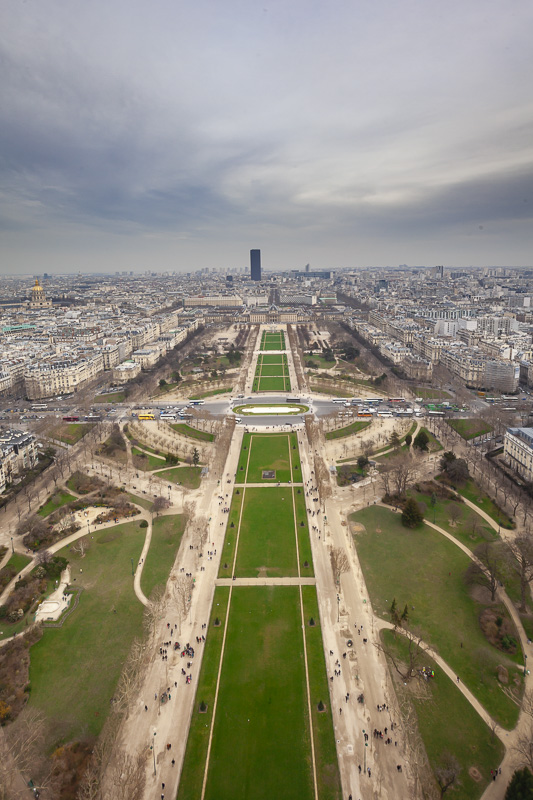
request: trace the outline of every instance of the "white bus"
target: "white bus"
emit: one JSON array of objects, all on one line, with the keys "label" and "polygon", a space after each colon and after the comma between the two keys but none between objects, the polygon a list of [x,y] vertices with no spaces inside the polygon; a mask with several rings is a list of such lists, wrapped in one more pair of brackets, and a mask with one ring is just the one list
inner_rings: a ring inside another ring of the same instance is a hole
[{"label": "white bus", "polygon": [[346,404],[348,403],[348,399],[346,398],[333,398],[332,402],[335,403]]}]

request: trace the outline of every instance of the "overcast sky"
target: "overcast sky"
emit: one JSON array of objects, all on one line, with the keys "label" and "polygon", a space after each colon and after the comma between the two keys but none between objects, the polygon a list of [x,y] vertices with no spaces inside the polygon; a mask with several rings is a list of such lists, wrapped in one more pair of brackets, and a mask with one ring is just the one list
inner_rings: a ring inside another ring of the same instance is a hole
[{"label": "overcast sky", "polygon": [[248,267],[250,248],[261,248],[264,269],[381,265],[533,265],[533,3],[524,0],[250,0],[5,0],[0,5],[0,269],[4,273],[224,268]]}]

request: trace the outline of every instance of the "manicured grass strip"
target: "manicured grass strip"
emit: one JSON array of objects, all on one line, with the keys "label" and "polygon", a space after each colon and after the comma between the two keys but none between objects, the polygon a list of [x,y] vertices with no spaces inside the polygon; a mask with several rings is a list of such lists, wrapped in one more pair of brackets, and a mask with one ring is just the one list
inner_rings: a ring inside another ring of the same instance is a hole
[{"label": "manicured grass strip", "polygon": [[199,487],[201,482],[201,467],[185,466],[183,467],[176,467],[161,471],[157,473],[157,477],[172,483],[178,483],[186,488],[195,489]]},{"label": "manicured grass strip", "polygon": [[[478,620],[484,606],[473,599],[463,576],[471,560],[451,542],[441,535],[424,525],[415,530],[408,530],[401,525],[401,515],[374,506],[352,515],[350,519],[365,526],[366,532],[356,534],[354,539],[374,608],[379,616],[387,618],[393,598],[403,608],[407,602],[409,613],[409,628],[420,631],[425,641],[436,647],[441,655],[487,710],[504,727],[514,727],[518,716],[518,707],[504,692],[497,680],[497,668],[500,663],[509,670],[509,685],[514,687],[514,677],[518,678],[518,690],[522,685],[520,665],[524,662],[520,647],[515,655],[509,656],[492,646],[482,634]],[[504,607],[495,606],[502,617],[509,617]]]},{"label": "manicured grass strip", "polygon": [[113,393],[99,395],[95,396],[94,401],[96,403],[120,403],[124,401],[125,396],[124,392],[115,392]]},{"label": "manicured grass strip", "polygon": [[298,587],[237,587],[233,588],[226,639],[205,795],[205,800],[234,800],[239,797],[254,800],[282,797],[286,800],[313,800],[314,796],[310,758],[310,739],[299,593]]},{"label": "manicured grass strip", "polygon": [[247,468],[250,451],[251,433],[244,433],[237,467],[237,471],[235,480],[236,484],[241,484],[246,482]]},{"label": "manicured grass strip", "polygon": [[477,485],[473,480],[470,480],[457,487],[458,493],[465,497],[485,512],[499,525],[507,529],[514,529],[515,524],[499,506],[487,495]]},{"label": "manicured grass strip", "polygon": [[[329,692],[316,590],[313,586],[301,586],[304,613],[308,671],[311,703],[311,712],[314,740],[319,800],[341,800],[342,794],[333,726],[332,713],[329,700]],[[324,712],[318,712],[318,705],[321,700],[324,705]],[[315,622],[314,626],[309,625],[310,618]]]},{"label": "manicured grass strip", "polygon": [[481,418],[471,418],[459,419],[446,419],[446,423],[464,439],[469,440],[481,435],[493,431],[493,426]]},{"label": "manicured grass strip", "polygon": [[287,377],[267,377],[259,379],[258,388],[254,391],[290,391],[290,379]]},{"label": "manicured grass strip", "polygon": [[[5,566],[0,571],[0,593],[10,582],[32,559],[20,553],[13,553]],[[5,635],[11,635],[11,631],[10,631]],[[7,627],[5,624],[1,627]]]},{"label": "manicured grass strip", "polygon": [[289,435],[289,444],[291,457],[292,473],[292,481],[295,483],[301,483],[303,480],[301,472],[301,464],[299,451],[298,440],[296,432],[291,432]]},{"label": "manicured grass strip", "polygon": [[190,400],[195,400],[218,395],[228,393],[232,391],[232,386],[201,392],[194,395],[190,395]]},{"label": "manicured grass strip", "polygon": [[154,519],[150,546],[145,561],[141,579],[141,588],[146,597],[149,597],[156,585],[165,586],[180,545],[184,529],[184,515],[169,515]]},{"label": "manicured grass strip", "polygon": [[77,499],[68,492],[59,490],[55,492],[42,507],[37,513],[42,517],[46,517],[58,508],[59,508]]},{"label": "manicured grass strip", "polygon": [[[178,800],[200,800],[210,732],[211,726],[217,679],[222,648],[225,622],[230,591],[229,587],[216,587],[215,592],[198,685],[180,780],[178,795]],[[208,706],[205,713],[199,713],[199,706],[203,702]],[[217,617],[221,625],[215,627],[214,622]]]},{"label": "manicured grass strip", "polygon": [[268,365],[287,364],[287,356],[281,353],[273,355],[269,354],[262,354],[260,353],[258,357],[258,363],[260,362],[264,365]]},{"label": "manicured grass strip", "polygon": [[[400,439],[400,443],[404,443],[406,438],[409,433],[412,437],[418,424],[415,420],[409,429]],[[379,455],[379,454],[391,449],[390,442],[388,444],[374,451],[373,452],[373,456]]]},{"label": "manicured grass strip", "polygon": [[62,742],[98,735],[110,710],[110,704],[121,669],[134,637],[142,635],[143,606],[134,595],[130,558],[137,564],[146,533],[137,522],[131,522],[94,533],[90,548],[83,559],[71,549],[60,550],[58,554],[69,558],[76,586],[85,587],[76,610],[59,629],[46,629],[41,640],[31,648],[30,682],[31,686],[30,705],[43,711],[51,725],[51,730],[57,730]]},{"label": "manicured grass strip", "polygon": [[331,396],[338,397],[347,397],[351,391],[350,387],[349,387],[343,391],[331,387],[327,385],[323,385],[316,383],[310,383],[310,391]]},{"label": "manicured grass strip", "polygon": [[345,427],[330,431],[328,431],[325,435],[326,440],[331,440],[345,437],[359,432],[367,428],[372,424],[372,420],[358,420]]},{"label": "manicured grass strip", "polygon": [[211,442],[214,441],[214,434],[204,431],[199,430],[185,423],[174,423],[169,426],[182,435],[198,440]]},{"label": "manicured grass strip", "polygon": [[125,495],[130,502],[140,506],[148,510],[150,510],[153,504],[152,501],[145,498],[129,493],[131,494]]},{"label": "manicured grass strip", "polygon": [[[450,753],[456,758],[461,767],[458,784],[450,790],[450,796],[456,800],[477,800],[483,793],[490,779],[490,771],[502,761],[505,746],[491,731],[450,679],[440,669],[436,663],[424,654],[423,665],[435,670],[435,677],[424,684],[424,693],[406,691],[402,682],[396,681],[396,691],[414,705],[417,714],[418,726],[432,769],[441,765],[443,753]],[[381,635],[386,647],[391,648],[406,661],[407,643],[401,636],[394,637],[392,631],[383,631]],[[473,766],[483,777],[478,783],[468,774]]]},{"label": "manicured grass strip", "polygon": [[[285,483],[291,480],[289,457],[289,438],[287,434],[269,435],[254,435],[250,439],[250,452],[246,483],[259,483],[266,480]],[[263,479],[262,474],[263,470],[275,470],[275,479]]]},{"label": "manicured grass strip", "polygon": [[[298,540],[298,545],[300,568],[300,574],[304,577],[310,577],[314,576],[313,562],[311,548],[308,524],[306,510],[306,501],[304,488],[302,486],[298,495],[298,489],[293,488],[295,503],[296,525]],[[303,566],[307,561],[308,567]]]},{"label": "manicured grass strip", "polygon": [[268,488],[246,488],[245,499],[240,531],[235,573],[237,577],[274,577],[298,575],[296,556],[292,491],[291,487],[272,487]]},{"label": "manicured grass strip", "polygon": [[234,490],[229,513],[224,542],[224,548],[221,557],[218,577],[231,577],[233,568],[237,539],[239,522],[243,497],[244,488]]}]

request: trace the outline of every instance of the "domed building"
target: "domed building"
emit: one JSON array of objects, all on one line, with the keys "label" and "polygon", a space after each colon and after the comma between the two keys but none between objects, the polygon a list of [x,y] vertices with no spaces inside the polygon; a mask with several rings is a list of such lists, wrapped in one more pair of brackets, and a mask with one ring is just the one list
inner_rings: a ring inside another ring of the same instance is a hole
[{"label": "domed building", "polygon": [[33,309],[42,308],[47,308],[52,306],[52,302],[46,298],[43,288],[40,284],[37,278],[34,285],[31,290],[31,299],[29,303],[29,308]]}]

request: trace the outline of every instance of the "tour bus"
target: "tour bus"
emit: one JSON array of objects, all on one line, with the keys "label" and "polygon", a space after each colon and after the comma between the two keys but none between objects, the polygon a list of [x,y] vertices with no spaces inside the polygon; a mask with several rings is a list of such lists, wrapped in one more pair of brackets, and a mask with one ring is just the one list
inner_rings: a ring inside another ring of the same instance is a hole
[{"label": "tour bus", "polygon": [[177,413],[173,412],[164,411],[160,413],[160,419],[163,420],[175,420],[176,418],[176,414]]},{"label": "tour bus", "polygon": [[394,403],[404,403],[406,402],[405,398],[399,397],[401,398],[389,398],[389,402]]},{"label": "tour bus", "polygon": [[366,398],[365,401],[368,404],[376,404],[376,405],[381,403],[385,401],[384,400],[383,398]]},{"label": "tour bus", "polygon": [[333,398],[332,401],[333,403],[344,404],[348,403],[348,399],[346,398]]},{"label": "tour bus", "polygon": [[363,410],[358,411],[357,416],[359,417],[372,418],[373,415],[371,411],[366,409],[361,409]]},{"label": "tour bus", "polygon": [[437,411],[429,410],[428,413],[429,417],[430,416],[444,417],[445,415],[443,411]]},{"label": "tour bus", "polygon": [[35,404],[31,406],[31,410],[46,410],[48,407],[49,406],[45,403],[41,404]]},{"label": "tour bus", "polygon": [[155,420],[155,417],[153,412],[143,412],[138,414],[138,419],[141,421],[146,421]]},{"label": "tour bus", "polygon": [[71,416],[65,416],[63,417],[63,421],[68,422],[78,422],[79,420],[79,416],[73,416],[75,415]]},{"label": "tour bus", "polygon": [[190,405],[194,406],[203,405],[205,401],[203,400],[191,400],[190,403]]},{"label": "tour bus", "polygon": [[378,411],[377,416],[380,417],[384,417],[389,418],[393,417],[393,413],[390,411]]}]

